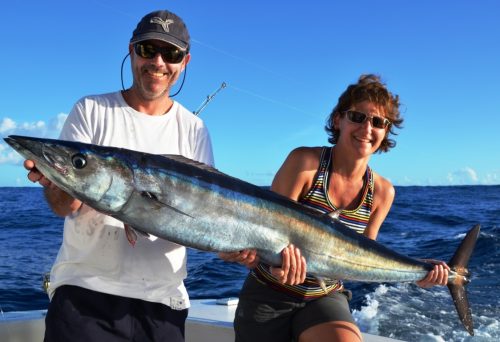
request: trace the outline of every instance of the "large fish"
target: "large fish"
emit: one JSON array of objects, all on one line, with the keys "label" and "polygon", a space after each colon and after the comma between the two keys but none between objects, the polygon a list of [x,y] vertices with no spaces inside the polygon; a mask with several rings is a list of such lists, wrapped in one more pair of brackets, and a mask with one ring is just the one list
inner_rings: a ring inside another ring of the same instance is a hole
[{"label": "large fish", "polygon": [[[369,282],[413,282],[424,278],[433,265],[397,253],[349,229],[332,216],[320,213],[270,191],[224,174],[206,165],[175,155],[162,156],[143,153],[124,149],[57,140],[17,136],[10,136],[4,140],[26,158],[34,160],[39,171],[64,191],[97,210],[124,222],[127,227],[187,246],[207,251],[235,251],[249,248],[257,249],[260,259],[272,265],[281,265],[281,250],[291,243],[299,247],[307,261],[308,272],[320,278],[339,279]],[[470,230],[449,263],[451,269],[448,285],[460,318],[468,332],[473,335],[472,318],[464,285],[469,282],[468,262],[479,234],[479,224]]]}]

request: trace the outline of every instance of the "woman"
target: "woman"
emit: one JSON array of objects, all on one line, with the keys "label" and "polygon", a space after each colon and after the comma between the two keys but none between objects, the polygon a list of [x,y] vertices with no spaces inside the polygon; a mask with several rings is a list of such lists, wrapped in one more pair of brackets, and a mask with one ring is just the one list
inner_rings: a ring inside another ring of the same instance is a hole
[{"label": "woman", "polygon": [[[376,152],[388,152],[396,143],[388,137],[403,123],[399,111],[399,98],[388,90],[377,75],[362,75],[356,83],[349,86],[340,97],[327,122],[326,129],[332,147],[299,147],[291,152],[273,180],[271,190],[325,213],[338,212],[340,221],[355,231],[375,240],[381,225],[390,210],[395,194],[394,185],[368,167],[369,158]],[[361,341],[362,336],[350,312],[348,302],[350,292],[345,289],[341,281],[331,281],[326,284],[326,293],[315,278],[306,276],[306,261],[300,254],[300,249],[289,245],[283,252],[283,264],[281,268],[273,268],[258,261],[254,250],[220,255],[225,260],[238,261],[250,267],[257,265],[248,276],[242,289],[234,323],[237,341]],[[447,284],[448,266],[440,261],[435,267],[418,285],[424,287]]]}]

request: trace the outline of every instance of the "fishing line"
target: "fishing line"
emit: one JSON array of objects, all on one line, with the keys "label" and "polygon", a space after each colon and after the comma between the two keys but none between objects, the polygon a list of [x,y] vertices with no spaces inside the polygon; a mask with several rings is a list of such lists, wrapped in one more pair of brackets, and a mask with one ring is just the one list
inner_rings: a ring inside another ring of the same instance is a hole
[{"label": "fishing line", "polygon": [[290,81],[298,85],[304,86],[305,84],[296,80],[277,73],[276,72],[261,65],[228,52],[215,47],[209,45],[193,38],[190,38],[192,42],[202,46],[203,47],[208,48],[221,54],[223,54],[232,58],[240,61],[269,73],[285,80]]},{"label": "fishing line", "polygon": [[[283,79],[290,81],[298,85],[304,86],[305,84],[294,79],[287,77],[261,65],[228,52],[202,42],[198,40],[191,37],[191,42],[212,50],[235,59],[271,74]],[[131,13],[121,10],[120,10],[115,7],[110,5],[106,1],[90,0],[98,5],[111,11],[130,18],[135,18],[136,16]],[[123,64],[125,60],[128,55],[126,55],[122,64],[122,88],[124,91],[123,78]],[[181,85],[180,89],[173,95],[171,97],[176,96],[180,91],[183,85]],[[184,77],[185,80],[185,74]]]},{"label": "fishing line", "polygon": [[320,118],[323,119],[323,116],[312,114],[301,109],[273,99],[253,92],[251,91],[236,87],[235,86],[231,84],[232,85],[227,85],[227,87],[254,97],[269,102],[288,108],[297,112],[299,112],[308,116],[316,119]]},{"label": "fishing line", "polygon": [[[261,65],[235,55],[200,41],[191,37],[191,42],[200,46],[206,48],[210,49],[219,53],[230,57],[246,64],[250,65],[263,71],[299,85],[303,85],[303,83],[277,73],[272,70],[265,67]],[[320,115],[314,115],[310,113],[282,102],[266,97],[244,89],[233,86],[231,86],[233,89],[262,100],[283,106],[290,109],[304,114],[317,119]],[[121,65],[121,82],[122,88],[125,92],[125,89],[123,79],[123,67],[126,59],[130,54],[128,53],[124,58]],[[187,70],[187,64],[184,72],[183,79],[180,87],[178,91],[174,94],[169,97],[172,97],[178,95],[182,88],[184,84],[186,76]],[[130,14],[121,12],[121,14]],[[113,7],[112,9],[116,11]]]}]

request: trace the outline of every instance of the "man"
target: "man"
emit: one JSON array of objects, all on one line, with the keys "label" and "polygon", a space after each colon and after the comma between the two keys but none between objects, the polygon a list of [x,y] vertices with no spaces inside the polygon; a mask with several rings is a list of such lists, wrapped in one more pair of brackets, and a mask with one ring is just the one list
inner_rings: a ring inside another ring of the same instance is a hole
[{"label": "man", "polygon": [[[51,272],[51,284],[49,290],[51,301],[47,312],[45,341],[184,341],[184,327],[189,301],[183,280],[186,276],[186,247],[153,237],[140,239],[134,247],[129,245],[121,222],[94,210],[60,190],[38,171],[33,161],[27,160],[24,165],[29,171],[28,178],[44,186],[47,200],[54,213],[65,217],[63,242]],[[190,61],[190,36],[182,19],[168,11],[155,11],[143,17],[134,31],[129,46],[133,78],[133,87],[120,92],[84,97],[75,104],[64,125],[59,139],[126,148],[156,154],[178,154],[213,166],[211,140],[203,122],[170,97],[170,90]]]}]

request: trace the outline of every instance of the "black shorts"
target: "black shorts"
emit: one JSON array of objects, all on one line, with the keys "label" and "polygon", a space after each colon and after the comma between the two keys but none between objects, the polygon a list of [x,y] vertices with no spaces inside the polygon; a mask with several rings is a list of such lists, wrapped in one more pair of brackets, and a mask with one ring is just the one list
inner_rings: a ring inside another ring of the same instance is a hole
[{"label": "black shorts", "polygon": [[240,293],[239,302],[235,315],[234,325],[236,342],[256,341],[261,342],[282,342],[297,341],[301,333],[307,329],[318,324],[333,321],[344,321],[356,324],[350,312],[348,301],[348,292],[334,292],[320,298],[308,301],[297,299],[268,287],[253,276],[249,274]]},{"label": "black shorts", "polygon": [[188,310],[174,310],[164,304],[148,302],[142,300],[111,295],[93,291],[79,287],[66,285],[58,288],[50,303],[45,321],[46,325],[44,342],[63,341],[81,342],[98,341],[114,342],[123,341],[171,341],[180,342],[184,341],[184,328]]}]

